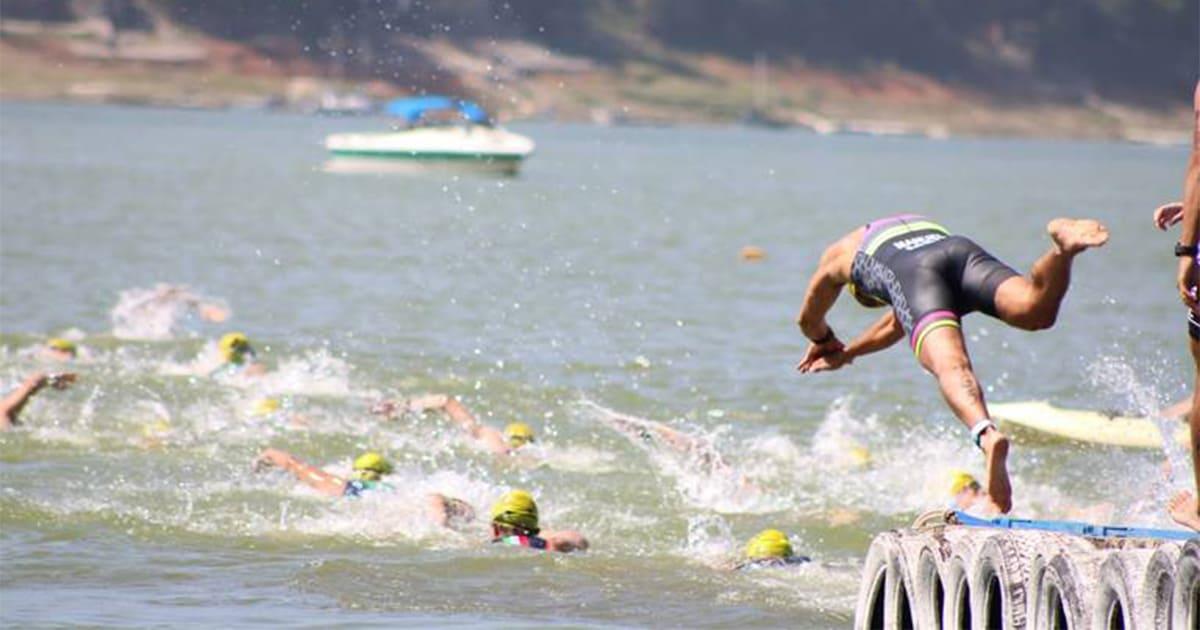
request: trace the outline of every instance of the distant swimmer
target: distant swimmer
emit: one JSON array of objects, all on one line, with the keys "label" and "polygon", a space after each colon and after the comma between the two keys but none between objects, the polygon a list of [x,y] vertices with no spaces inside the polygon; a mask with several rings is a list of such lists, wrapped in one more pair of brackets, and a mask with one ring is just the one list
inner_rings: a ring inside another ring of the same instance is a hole
[{"label": "distant swimmer", "polygon": [[[988,494],[974,476],[964,470],[955,470],[950,473],[950,481],[948,489],[949,501],[949,509],[965,512],[973,516],[992,517],[1001,513],[1000,509],[990,498]],[[1089,505],[1072,504],[1059,500],[1054,503],[1054,517],[1095,522],[1101,522],[1111,520],[1115,513],[1115,506],[1111,503],[1101,503]]]},{"label": "distant swimmer", "polygon": [[70,340],[63,338],[51,338],[44,344],[39,354],[39,358],[50,361],[63,362],[68,362],[77,358],[79,351],[77,344]]},{"label": "distant swimmer", "polygon": [[209,371],[210,376],[222,374],[237,374],[245,376],[260,376],[266,372],[266,366],[257,361],[257,355],[247,336],[240,332],[233,332],[223,335],[217,344],[221,362]]},{"label": "distant swimmer", "polygon": [[400,410],[418,413],[429,411],[441,411],[473,440],[495,454],[510,455],[515,453],[525,446],[535,442],[534,432],[528,424],[521,422],[511,422],[502,431],[481,423],[475,417],[465,406],[454,397],[443,395],[424,395],[401,402],[395,401],[385,401],[375,404],[371,409],[371,413],[391,417]]},{"label": "distant swimmer", "polygon": [[766,529],[757,534],[748,541],[744,550],[744,558],[733,567],[736,570],[746,570],[760,568],[773,568],[802,565],[811,562],[811,558],[795,554],[788,536],[783,532],[777,529]]},{"label": "distant swimmer", "polygon": [[[1055,219],[1046,226],[1052,241],[1051,249],[1035,262],[1028,277],[1023,277],[966,237],[951,234],[947,229],[919,215],[902,215],[874,221],[849,233],[826,249],[804,297],[797,323],[811,343],[797,368],[802,374],[840,369],[858,357],[885,349],[905,337],[921,365],[936,377],[942,394],[955,415],[970,429],[973,440],[986,456],[988,494],[1003,513],[1011,510],[1011,488],[1006,465],[1009,441],[991,422],[982,391],[971,364],[960,327],[960,317],[979,310],[1021,330],[1041,330],[1053,326],[1066,293],[1074,257],[1086,249],[1103,245],[1110,238],[1107,229],[1097,221],[1085,219]],[[843,344],[825,318],[846,285],[855,300],[868,307],[891,306],[889,311],[849,344]]]},{"label": "distant swimmer", "polygon": [[567,552],[588,550],[589,543],[581,533],[571,530],[550,531],[539,528],[538,507],[532,495],[525,490],[512,490],[498,499],[491,509],[492,543],[505,545],[518,546],[549,551]]},{"label": "distant swimmer", "polygon": [[73,373],[46,374],[42,372],[36,372],[27,377],[19,386],[0,400],[0,430],[7,430],[19,424],[19,415],[30,399],[48,385],[57,390],[64,390],[76,381],[77,375]]},{"label": "distant swimmer", "polygon": [[661,446],[683,457],[706,475],[739,476],[737,472],[716,449],[709,440],[693,436],[655,421],[621,414],[597,405],[588,405],[601,414],[601,419],[612,428],[622,434],[635,444],[643,446],[652,445]]},{"label": "distant swimmer", "polygon": [[[395,488],[382,480],[394,470],[392,464],[378,452],[367,452],[360,455],[353,461],[353,474],[348,480],[306,463],[293,455],[279,449],[267,448],[255,459],[254,468],[258,472],[275,466],[294,475],[298,480],[324,495],[338,497],[360,497],[371,492],[394,492]],[[452,526],[474,520],[474,509],[466,502],[437,493],[426,494],[426,513],[431,520],[443,526]]]},{"label": "distant swimmer", "polygon": [[[1193,103],[1194,126],[1192,146],[1185,176],[1182,201],[1160,207],[1154,212],[1154,222],[1161,230],[1177,223],[1181,223],[1181,235],[1174,248],[1174,254],[1177,258],[1175,281],[1177,293],[1187,310],[1189,345],[1194,364],[1193,398],[1200,393],[1200,296],[1198,288],[1200,281],[1200,250],[1197,245],[1200,241],[1200,80],[1194,88]],[[1200,503],[1193,492],[1183,491],[1172,497],[1168,505],[1168,511],[1174,520],[1184,526],[1200,531]],[[1195,488],[1200,492],[1200,410],[1193,404],[1188,413]]]},{"label": "distant swimmer", "polygon": [[184,285],[159,284],[150,289],[134,289],[123,291],[111,313],[114,335],[121,338],[152,339],[168,339],[172,337],[179,322],[189,313],[194,311],[203,320],[215,323],[224,322],[230,315],[229,309],[219,301],[200,296]]}]

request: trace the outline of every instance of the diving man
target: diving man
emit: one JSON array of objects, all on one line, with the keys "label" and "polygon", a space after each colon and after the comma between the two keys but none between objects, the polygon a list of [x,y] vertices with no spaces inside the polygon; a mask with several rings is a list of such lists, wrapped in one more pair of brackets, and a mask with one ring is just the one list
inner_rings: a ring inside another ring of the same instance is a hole
[{"label": "diving man", "polygon": [[[1046,226],[1053,246],[1035,262],[1027,278],[1022,276],[966,237],[951,234],[947,229],[919,215],[901,215],[874,221],[847,234],[826,249],[809,284],[797,322],[811,344],[797,368],[803,374],[839,369],[864,355],[885,349],[905,337],[920,364],[937,378],[939,389],[952,411],[970,430],[975,444],[985,453],[988,494],[1002,513],[1011,510],[1011,488],[1006,465],[1009,441],[992,423],[960,329],[960,317],[979,310],[1016,328],[1035,331],[1052,327],[1069,286],[1071,266],[1076,255],[1089,248],[1101,246],[1108,240],[1108,230],[1096,220],[1056,218]],[[845,286],[864,307],[890,306],[890,310],[850,343],[843,344],[825,318]]]}]

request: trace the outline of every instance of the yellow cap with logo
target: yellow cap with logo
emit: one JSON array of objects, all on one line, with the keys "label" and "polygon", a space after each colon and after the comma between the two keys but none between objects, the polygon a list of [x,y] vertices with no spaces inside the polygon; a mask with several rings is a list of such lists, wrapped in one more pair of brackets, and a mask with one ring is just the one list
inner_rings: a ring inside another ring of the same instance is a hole
[{"label": "yellow cap with logo", "polygon": [[223,335],[217,344],[222,356],[226,361],[237,364],[242,363],[247,353],[252,353],[253,350],[246,335],[240,332],[233,332]]},{"label": "yellow cap with logo", "polygon": [[376,452],[367,452],[358,456],[353,462],[354,474],[354,478],[367,481],[378,481],[383,475],[390,474],[393,470],[392,464],[380,454]]},{"label": "yellow cap with logo", "polygon": [[539,532],[538,521],[538,509],[533,497],[529,492],[522,490],[512,490],[498,499],[491,509],[491,518],[493,523],[501,525],[519,528],[533,534]]},{"label": "yellow cap with logo", "polygon": [[980,485],[976,478],[966,471],[960,470],[956,470],[951,472],[951,482],[949,488],[949,495],[955,496],[969,488],[979,488]]},{"label": "yellow cap with logo", "polygon": [[745,548],[745,554],[749,560],[758,560],[778,558],[790,558],[793,554],[793,549],[786,534],[776,529],[766,529],[759,533],[748,541]]},{"label": "yellow cap with logo", "polygon": [[504,434],[509,444],[512,448],[519,448],[526,444],[534,441],[534,433],[532,429],[528,424],[519,422],[509,423],[505,428]]}]

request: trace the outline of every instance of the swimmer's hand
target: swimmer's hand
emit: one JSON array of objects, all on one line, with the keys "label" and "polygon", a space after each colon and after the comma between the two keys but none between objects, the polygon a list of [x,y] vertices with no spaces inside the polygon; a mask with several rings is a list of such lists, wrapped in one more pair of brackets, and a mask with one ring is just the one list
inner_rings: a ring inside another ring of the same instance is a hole
[{"label": "swimmer's hand", "polygon": [[843,353],[845,348],[841,341],[835,337],[824,343],[818,344],[814,343],[810,344],[803,359],[797,366],[797,370],[802,373],[808,373],[812,371],[812,367],[816,361],[829,355]]},{"label": "swimmer's hand", "polygon": [[77,374],[73,373],[55,373],[44,377],[44,384],[59,390],[64,390],[77,381]]},{"label": "swimmer's hand", "polygon": [[813,373],[836,370],[848,364],[852,363],[853,358],[848,352],[840,351],[820,357],[810,363],[806,367],[802,364],[798,369],[803,373]]},{"label": "swimmer's hand", "polygon": [[390,417],[394,415],[399,406],[397,402],[393,400],[383,400],[373,404],[369,408],[369,413],[376,415],[380,415]]},{"label": "swimmer's hand", "polygon": [[286,468],[286,463],[290,458],[287,453],[274,448],[267,448],[260,453],[253,462],[252,465],[254,472],[259,473],[263,472],[273,467],[277,467]]},{"label": "swimmer's hand", "polygon": [[408,399],[405,404],[406,410],[413,413],[421,413],[428,410],[440,409],[445,408],[449,401],[449,397],[441,394],[428,394]]},{"label": "swimmer's hand", "polygon": [[1183,210],[1183,206],[1181,202],[1173,202],[1161,206],[1156,209],[1153,214],[1153,219],[1155,226],[1164,231],[1182,220]]}]

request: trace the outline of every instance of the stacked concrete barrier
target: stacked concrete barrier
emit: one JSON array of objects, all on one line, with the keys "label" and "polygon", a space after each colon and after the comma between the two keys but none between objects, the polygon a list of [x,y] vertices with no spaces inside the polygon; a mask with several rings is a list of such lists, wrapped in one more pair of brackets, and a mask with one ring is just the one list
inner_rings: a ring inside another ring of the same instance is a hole
[{"label": "stacked concrete barrier", "polygon": [[856,613],[855,628],[976,630],[985,629],[1200,629],[1200,539],[1174,541],[1133,536],[1105,537],[1031,530],[958,525],[952,511],[937,519],[921,517],[912,529],[883,532],[874,539],[865,560]]}]

